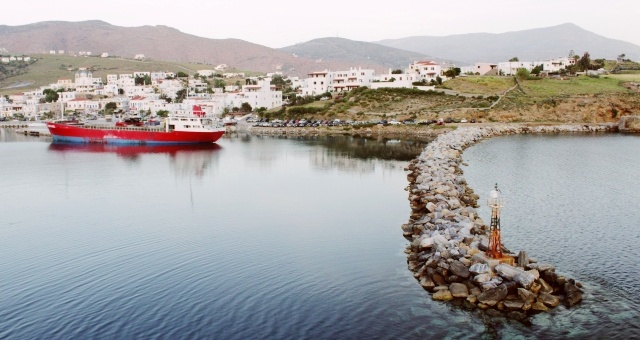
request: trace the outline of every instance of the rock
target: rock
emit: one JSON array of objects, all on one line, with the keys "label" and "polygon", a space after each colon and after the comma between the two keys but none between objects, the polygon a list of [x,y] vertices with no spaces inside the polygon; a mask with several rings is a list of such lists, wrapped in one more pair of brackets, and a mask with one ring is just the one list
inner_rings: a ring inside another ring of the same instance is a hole
[{"label": "rock", "polygon": [[507,295],[507,286],[501,285],[494,288],[490,289],[482,293],[478,297],[478,301],[488,305],[493,306],[504,299]]},{"label": "rock", "polygon": [[538,281],[540,284],[541,285],[540,292],[548,293],[552,293],[553,291],[553,287],[547,283],[544,279],[540,278]]},{"label": "rock", "polygon": [[435,285],[446,285],[447,283],[443,276],[438,273],[434,273],[432,277],[433,281],[437,284]]},{"label": "rock", "polygon": [[555,307],[559,305],[560,301],[558,297],[550,294],[548,293],[543,292],[538,295],[538,302],[542,302],[545,306],[550,307]]},{"label": "rock", "polygon": [[535,298],[535,294],[530,291],[523,288],[518,288],[518,291],[517,289],[519,299],[524,302],[530,302],[534,301]]},{"label": "rock", "polygon": [[477,287],[472,287],[474,288],[470,288],[469,291],[470,295],[473,295],[477,297],[477,296],[481,294],[482,291]]},{"label": "rock", "polygon": [[548,308],[541,302],[536,302],[532,304],[531,309],[535,311],[548,311]]},{"label": "rock", "polygon": [[449,269],[453,274],[462,278],[465,279],[470,278],[471,274],[468,268],[462,262],[455,260],[449,264]]},{"label": "rock", "polygon": [[[530,263],[527,267],[529,269],[535,269],[541,272],[544,271],[548,270],[555,271],[555,267],[553,265],[549,264]],[[532,262],[531,260],[530,258],[530,262]]]},{"label": "rock", "polygon": [[507,300],[503,301],[505,307],[510,310],[519,310],[523,308],[524,302],[516,300]]},{"label": "rock", "polygon": [[432,248],[435,244],[435,246],[443,244],[446,244],[448,240],[443,235],[437,234],[435,236],[423,238],[420,242],[420,247],[423,249],[427,249]]},{"label": "rock", "polygon": [[540,283],[536,282],[535,282],[531,285],[530,290],[531,292],[535,294],[539,294],[538,293],[542,287]]},{"label": "rock", "polygon": [[518,267],[526,268],[526,267],[529,263],[529,259],[527,254],[525,251],[521,250],[518,255]]},{"label": "rock", "polygon": [[540,278],[540,275],[538,271],[539,270],[533,269],[529,270],[526,271],[526,272],[533,275],[536,281],[537,280]]},{"label": "rock", "polygon": [[535,278],[532,274],[528,273],[521,269],[505,264],[499,264],[494,268],[497,274],[506,279],[514,281],[524,288],[529,289],[535,280]]},{"label": "rock", "polygon": [[475,295],[468,295],[466,300],[474,304],[477,302],[477,296]]},{"label": "rock", "polygon": [[480,274],[475,276],[473,280],[474,282],[478,283],[482,283],[487,282],[491,280],[491,275],[487,273],[483,273],[485,274]]},{"label": "rock", "polygon": [[468,300],[464,300],[462,306],[462,308],[469,310],[473,310],[473,309],[477,308],[476,305]]},{"label": "rock", "polygon": [[485,313],[489,316],[494,318],[497,317],[501,317],[502,315],[503,314],[499,311],[494,309],[487,309]]},{"label": "rock", "polygon": [[490,272],[490,269],[488,265],[483,263],[477,263],[472,265],[471,265],[469,269],[470,272],[477,275],[477,274],[488,273]]},{"label": "rock", "polygon": [[433,280],[427,275],[425,275],[421,277],[420,281],[420,285],[425,289],[429,291],[431,291],[435,288],[435,284]]},{"label": "rock", "polygon": [[570,307],[580,302],[582,299],[583,292],[578,288],[574,285],[568,282],[566,282],[564,287],[565,295],[565,299],[564,301],[567,306]]},{"label": "rock", "polygon": [[511,319],[519,321],[523,321],[527,318],[526,314],[518,311],[511,311],[507,313],[507,317]]},{"label": "rock", "polygon": [[434,300],[441,301],[448,301],[453,299],[453,297],[450,291],[448,290],[439,290],[432,295],[432,299]]},{"label": "rock", "polygon": [[468,297],[468,291],[467,286],[461,283],[452,283],[449,287],[449,289],[453,297],[461,298],[465,298]]},{"label": "rock", "polygon": [[429,201],[426,205],[427,210],[430,212],[435,212],[437,207],[436,206],[434,203],[430,202]]}]

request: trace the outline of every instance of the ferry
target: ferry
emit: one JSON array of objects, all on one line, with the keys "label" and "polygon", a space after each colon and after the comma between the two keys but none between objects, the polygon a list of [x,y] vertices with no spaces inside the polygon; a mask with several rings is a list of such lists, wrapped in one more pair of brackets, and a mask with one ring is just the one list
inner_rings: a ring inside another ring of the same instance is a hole
[{"label": "ferry", "polygon": [[194,105],[192,116],[174,116],[165,118],[163,123],[157,126],[137,126],[137,124],[95,125],[74,121],[47,122],[47,126],[55,142],[99,143],[114,144],[188,144],[215,143],[225,134],[225,128],[214,119],[207,117],[199,106]]}]

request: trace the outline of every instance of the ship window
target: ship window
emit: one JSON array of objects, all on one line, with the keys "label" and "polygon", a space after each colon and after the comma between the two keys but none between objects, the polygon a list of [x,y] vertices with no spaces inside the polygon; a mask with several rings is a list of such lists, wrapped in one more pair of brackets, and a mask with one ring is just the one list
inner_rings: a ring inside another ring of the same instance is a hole
[{"label": "ship window", "polygon": [[170,124],[169,127],[169,129],[175,129],[175,125]]}]

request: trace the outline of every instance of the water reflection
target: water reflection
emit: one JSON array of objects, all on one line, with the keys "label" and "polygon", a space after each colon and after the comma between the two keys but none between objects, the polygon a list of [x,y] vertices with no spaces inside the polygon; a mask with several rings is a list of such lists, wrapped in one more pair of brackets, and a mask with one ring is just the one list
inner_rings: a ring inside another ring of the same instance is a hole
[{"label": "water reflection", "polygon": [[356,135],[340,136],[295,136],[287,135],[273,136],[253,135],[246,133],[226,134],[224,139],[233,140],[238,140],[244,142],[249,142],[255,138],[261,139],[268,138],[299,141],[305,144],[323,146],[331,153],[335,155],[349,158],[368,159],[395,160],[398,161],[409,161],[416,157],[433,138],[425,138],[401,136],[376,136],[376,137]]},{"label": "water reflection", "polygon": [[[406,136],[399,138],[360,136],[359,135],[331,136],[253,135],[246,133],[225,134],[224,141],[232,143],[247,143],[259,141],[264,148],[250,150],[246,156],[248,162],[257,163],[263,168],[268,167],[279,159],[278,153],[267,151],[276,148],[280,148],[278,141],[294,142],[299,145],[305,146],[308,151],[310,164],[315,168],[322,170],[335,169],[341,171],[360,173],[367,173],[374,172],[376,167],[388,168],[397,167],[397,161],[409,161],[417,156],[431,139],[407,139]],[[282,147],[289,144],[283,142]]]},{"label": "water reflection", "polygon": [[52,142],[47,149],[51,152],[66,153],[111,153],[131,163],[139,162],[144,155],[154,154],[165,155],[169,157],[172,170],[177,174],[183,175],[190,174],[194,174],[201,177],[205,172],[217,158],[213,156],[223,148],[217,144],[172,145],[127,145],[68,143]]}]

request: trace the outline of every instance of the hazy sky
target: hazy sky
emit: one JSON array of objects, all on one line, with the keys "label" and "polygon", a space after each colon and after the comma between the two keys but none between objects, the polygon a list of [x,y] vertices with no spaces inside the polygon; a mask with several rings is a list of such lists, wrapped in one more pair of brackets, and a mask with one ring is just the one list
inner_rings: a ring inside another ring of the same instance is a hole
[{"label": "hazy sky", "polygon": [[609,38],[618,39],[640,45],[640,0],[613,0],[607,1],[581,0],[459,0],[438,1],[420,0],[367,1],[331,0],[312,1],[272,0],[116,0],[97,1],[77,0],[52,1],[36,0],[18,0],[5,2],[0,24],[13,26],[52,20],[67,21],[102,20],[114,25],[130,27],[149,25],[165,25],[193,35],[217,39],[235,38],[275,48],[323,37],[340,37],[355,40],[368,41],[424,35],[441,36],[478,32],[499,33],[551,26],[571,22],[585,29]]}]

